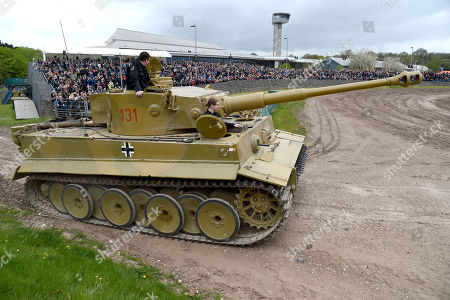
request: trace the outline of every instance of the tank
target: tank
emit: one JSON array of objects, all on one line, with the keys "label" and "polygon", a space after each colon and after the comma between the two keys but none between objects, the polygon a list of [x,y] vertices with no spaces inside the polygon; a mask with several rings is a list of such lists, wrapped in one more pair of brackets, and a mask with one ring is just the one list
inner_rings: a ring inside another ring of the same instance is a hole
[{"label": "tank", "polygon": [[[171,78],[160,77],[161,63],[152,57],[148,69],[154,86],[147,88],[142,97],[137,97],[134,91],[112,90],[106,93],[92,95],[90,99],[92,119],[55,123],[44,123],[11,127],[11,135],[25,159],[13,174],[13,180],[26,177],[25,189],[27,200],[38,209],[47,213],[98,225],[109,226],[185,240],[233,245],[250,245],[273,234],[285,222],[306,161],[305,136],[275,129],[271,117],[236,113],[265,107],[271,104],[303,100],[309,97],[391,85],[407,86],[421,82],[421,74],[417,72],[404,73],[390,78],[318,88],[289,90],[271,94],[257,93],[231,97],[224,92],[208,88],[192,87],[173,87]],[[220,114],[224,119],[202,114],[206,111],[206,103],[212,96],[220,101]],[[241,123],[242,127],[228,130],[225,123],[229,121]]]}]

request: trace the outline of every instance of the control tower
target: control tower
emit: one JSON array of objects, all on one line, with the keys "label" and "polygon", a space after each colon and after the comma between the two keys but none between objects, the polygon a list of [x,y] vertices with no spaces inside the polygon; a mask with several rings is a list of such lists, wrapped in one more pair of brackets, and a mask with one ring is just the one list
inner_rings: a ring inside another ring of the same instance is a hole
[{"label": "control tower", "polygon": [[281,52],[282,30],[282,24],[289,23],[290,13],[284,13],[278,12],[280,13],[273,13],[272,18],[272,24],[274,25],[273,46],[273,56],[281,56]]}]

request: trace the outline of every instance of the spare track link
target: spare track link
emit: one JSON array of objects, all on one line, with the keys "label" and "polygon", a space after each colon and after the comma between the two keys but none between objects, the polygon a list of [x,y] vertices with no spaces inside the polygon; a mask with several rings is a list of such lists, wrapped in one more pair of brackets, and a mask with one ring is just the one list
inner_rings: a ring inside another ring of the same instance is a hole
[{"label": "spare track link", "polygon": [[299,155],[295,164],[297,176],[297,181],[302,174],[303,174],[307,158],[307,146],[305,145],[303,145],[300,151]]},{"label": "spare track link", "polygon": [[[133,178],[106,176],[83,176],[59,174],[34,174],[27,178],[25,189],[27,199],[35,208],[49,214],[60,217],[71,219],[70,215],[58,212],[51,204],[48,198],[42,194],[40,187],[41,181],[48,182],[59,182],[64,184],[73,183],[88,185],[96,184],[100,185],[116,187],[146,187],[161,188],[168,187],[185,189],[190,188],[253,188],[266,190],[276,197],[281,202],[282,212],[282,217],[271,227],[261,231],[246,233],[238,233],[233,240],[225,242],[219,242],[210,240],[205,236],[188,234],[181,232],[174,235],[163,235],[149,228],[145,228],[141,227],[139,231],[148,234],[183,240],[227,245],[238,246],[250,245],[263,239],[274,233],[280,224],[284,224],[289,212],[292,202],[292,192],[290,187],[280,187],[265,183],[245,178],[239,178],[235,181],[205,180],[162,179],[158,178],[150,179]],[[83,222],[92,224],[118,228],[124,230],[130,230],[134,225],[129,226],[124,228],[115,226],[108,222],[92,218]]]}]

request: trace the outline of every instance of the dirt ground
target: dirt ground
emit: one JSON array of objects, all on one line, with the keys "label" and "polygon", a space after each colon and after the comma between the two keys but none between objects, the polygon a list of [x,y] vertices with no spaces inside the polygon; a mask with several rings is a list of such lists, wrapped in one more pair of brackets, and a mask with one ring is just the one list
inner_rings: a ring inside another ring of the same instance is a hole
[{"label": "dirt ground", "polygon": [[[287,224],[274,236],[254,246],[243,248],[194,243],[144,235],[138,235],[121,250],[140,257],[145,261],[164,271],[177,273],[183,284],[200,290],[207,288],[219,293],[226,299],[450,299],[450,89],[378,89],[309,99],[303,111],[299,116],[306,126],[308,134],[309,158]],[[44,222],[83,231],[87,236],[106,243],[123,235],[123,231],[49,217],[41,218]],[[24,207],[23,181],[14,182],[1,178],[0,203]],[[3,150],[0,154],[1,165],[13,159],[17,149],[9,138],[9,128],[0,128],[0,140]]]}]

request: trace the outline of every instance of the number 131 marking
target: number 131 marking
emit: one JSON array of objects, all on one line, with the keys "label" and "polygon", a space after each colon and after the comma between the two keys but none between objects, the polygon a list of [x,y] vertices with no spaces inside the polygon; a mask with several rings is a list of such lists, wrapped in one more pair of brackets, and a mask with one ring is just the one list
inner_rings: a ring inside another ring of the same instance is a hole
[{"label": "number 131 marking", "polygon": [[122,120],[128,122],[133,121],[133,115],[135,120],[138,123],[137,112],[135,107],[132,111],[130,108],[127,108],[123,109],[123,108],[119,111],[121,112]]}]

